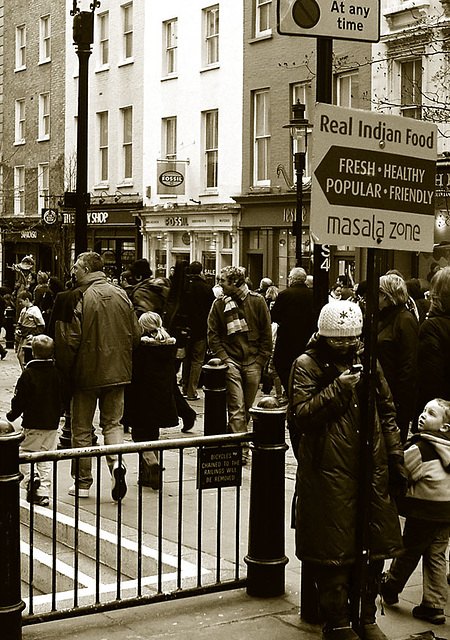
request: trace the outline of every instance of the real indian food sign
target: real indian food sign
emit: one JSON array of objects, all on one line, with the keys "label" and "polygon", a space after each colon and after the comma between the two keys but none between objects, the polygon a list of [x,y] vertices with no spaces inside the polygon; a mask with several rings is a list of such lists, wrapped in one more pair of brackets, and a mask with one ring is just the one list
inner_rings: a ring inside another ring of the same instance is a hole
[{"label": "real indian food sign", "polygon": [[399,116],[394,116],[318,103],[316,107],[314,123],[311,210],[311,232],[316,243],[417,251],[432,251],[434,242],[435,182],[437,151],[437,125]]}]

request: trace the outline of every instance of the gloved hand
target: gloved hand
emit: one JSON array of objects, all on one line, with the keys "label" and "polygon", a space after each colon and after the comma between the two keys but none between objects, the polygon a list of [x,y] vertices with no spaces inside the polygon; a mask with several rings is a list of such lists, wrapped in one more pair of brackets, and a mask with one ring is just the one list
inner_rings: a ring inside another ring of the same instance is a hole
[{"label": "gloved hand", "polygon": [[408,483],[407,473],[404,464],[403,456],[396,454],[388,456],[389,480],[389,492],[392,498],[397,498],[402,497],[406,494]]}]

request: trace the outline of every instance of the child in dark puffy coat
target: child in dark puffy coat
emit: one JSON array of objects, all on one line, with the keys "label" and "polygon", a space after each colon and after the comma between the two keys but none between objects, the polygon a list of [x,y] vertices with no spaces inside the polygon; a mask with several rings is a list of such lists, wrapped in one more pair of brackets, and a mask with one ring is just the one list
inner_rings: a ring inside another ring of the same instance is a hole
[{"label": "child in dark puffy coat", "polygon": [[[178,426],[178,416],[174,396],[176,340],[163,328],[161,318],[157,313],[150,311],[142,314],[138,319],[143,332],[139,345],[133,354],[133,368],[131,385],[126,386],[124,414],[122,422],[125,426],[131,428],[132,437],[135,442],[140,442],[158,440],[160,427]],[[155,451],[143,451],[140,463],[139,484],[159,490],[161,482],[161,470]]]}]

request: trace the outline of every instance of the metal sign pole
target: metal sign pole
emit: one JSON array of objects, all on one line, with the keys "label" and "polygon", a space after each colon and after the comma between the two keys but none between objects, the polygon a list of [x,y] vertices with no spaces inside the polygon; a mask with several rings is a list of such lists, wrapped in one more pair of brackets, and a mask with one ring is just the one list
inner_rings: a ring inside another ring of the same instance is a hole
[{"label": "metal sign pole", "polygon": [[373,478],[373,438],[375,419],[375,395],[377,355],[378,294],[381,265],[381,250],[368,248],[366,311],[364,321],[364,353],[363,360],[364,366],[362,380],[362,396],[360,418],[359,490],[356,529],[356,560],[354,576],[354,582],[350,601],[352,626],[362,640],[364,638],[365,602],[364,595],[366,588],[368,576],[368,567],[370,560],[369,537],[369,524],[372,484]]}]

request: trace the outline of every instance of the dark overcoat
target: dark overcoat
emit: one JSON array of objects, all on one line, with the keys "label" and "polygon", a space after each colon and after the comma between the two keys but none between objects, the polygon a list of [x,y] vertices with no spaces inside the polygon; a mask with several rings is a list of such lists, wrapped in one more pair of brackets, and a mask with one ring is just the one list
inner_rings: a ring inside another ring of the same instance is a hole
[{"label": "dark overcoat", "polygon": [[315,320],[313,313],[313,291],[301,282],[291,286],[280,292],[271,310],[271,319],[278,324],[277,336],[275,345],[273,361],[276,369],[289,370],[296,357],[303,353],[308,342],[314,330]]},{"label": "dark overcoat", "polygon": [[[292,411],[296,418],[296,427],[300,433],[298,456],[296,532],[296,555],[302,560],[328,565],[342,565],[354,563],[357,551],[355,534],[358,514],[360,431],[360,384],[353,389],[344,388],[338,378],[341,371],[332,359],[323,358],[325,351],[313,340],[309,349],[295,361],[292,372]],[[371,560],[392,557],[399,554],[402,548],[400,527],[396,507],[388,492],[388,454],[403,456],[399,430],[395,422],[395,412],[391,394],[380,367],[378,367],[376,381],[376,415],[373,444],[373,477],[370,507],[369,543]]]}]

